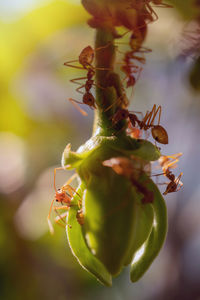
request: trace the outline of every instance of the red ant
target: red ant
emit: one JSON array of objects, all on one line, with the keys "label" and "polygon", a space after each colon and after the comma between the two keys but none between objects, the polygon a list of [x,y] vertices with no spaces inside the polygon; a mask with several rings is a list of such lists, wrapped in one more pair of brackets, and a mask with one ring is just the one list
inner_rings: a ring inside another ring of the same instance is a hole
[{"label": "red ant", "polygon": [[[55,233],[54,232],[54,229],[50,220],[50,217],[52,209],[58,214],[58,210],[69,210],[72,205],[71,204],[71,200],[75,193],[76,194],[80,197],[80,196],[76,191],[75,189],[70,186],[70,184],[77,176],[77,174],[74,174],[61,188],[57,190],[55,185],[56,171],[64,168],[60,167],[62,168],[55,168],[54,171],[54,184],[55,194],[54,198],[51,203],[49,213],[47,217],[47,220],[51,234]],[[84,224],[84,217],[81,208],[77,213],[76,217],[79,224],[82,225]],[[55,218],[55,222],[61,225],[62,224],[58,223],[59,221],[65,219],[63,218],[67,216],[67,212],[64,213]],[[55,201],[65,205],[59,206],[53,206],[54,202]],[[81,199],[78,204],[79,208],[81,205]],[[70,228],[72,226],[68,224],[67,224]]]},{"label": "red ant", "polygon": [[177,163],[179,159],[178,158],[183,154],[181,153],[177,153],[177,154],[166,156],[161,156],[159,160],[159,162],[162,168],[163,172],[163,173],[170,181],[171,182],[167,183],[167,187],[164,193],[163,194],[165,195],[169,193],[178,191],[182,187],[183,183],[179,181],[183,173],[179,173],[181,174],[176,178],[175,176],[170,169],[171,168],[175,168]]},{"label": "red ant", "polygon": [[[108,45],[101,47],[100,47],[95,50],[90,46],[85,47],[81,52],[78,60],[74,60],[70,61],[64,63],[65,66],[67,66],[79,69],[83,69],[87,71],[87,76],[83,77],[72,79],[70,81],[81,86],[76,89],[79,93],[83,94],[83,102],[80,102],[74,99],[70,98],[69,99],[73,104],[77,103],[81,104],[85,104],[94,109],[96,108],[95,102],[95,98],[94,97],[90,92],[91,89],[94,84],[94,80],[92,79],[95,74],[95,70],[110,70],[107,68],[99,68],[95,67],[92,65],[94,58],[95,51],[99,50],[108,46],[109,44]],[[83,115],[87,115],[87,113],[75,105]],[[70,63],[76,62],[78,61],[82,67],[80,66],[73,65]],[[79,83],[79,81],[85,79],[86,79],[86,83],[82,85],[82,84]],[[79,91],[84,87],[85,89],[85,93]]]},{"label": "red ant", "polygon": [[133,186],[135,186],[139,193],[140,192],[144,196],[141,201],[144,204],[153,202],[154,198],[153,192],[148,190],[144,185],[137,180],[137,178],[143,171],[144,173],[145,165],[146,163],[138,158],[134,158],[136,165],[137,166],[133,165],[133,161],[131,159],[124,157],[117,157],[106,160],[103,163],[104,166],[111,167],[116,174],[127,177],[131,182]]},{"label": "red ant", "polygon": [[[125,74],[126,76],[124,80],[126,80],[126,86],[127,88],[135,85],[135,84],[139,77],[140,73],[142,70],[142,68],[140,68],[131,61],[133,59],[141,60],[142,63],[144,63],[145,59],[133,55],[132,51],[128,52],[126,52],[126,53],[123,60],[123,64],[121,68],[121,69]],[[133,75],[133,74],[137,74],[137,77]]]},{"label": "red ant", "polygon": [[147,1],[151,2],[157,6],[158,7],[168,8],[172,8],[174,6],[164,3],[162,3],[162,0],[147,0]]},{"label": "red ant", "polygon": [[164,191],[163,195],[167,195],[166,194],[179,191],[183,185],[182,181],[181,183],[180,180],[180,179],[183,173],[179,173],[181,174],[176,178],[174,174],[168,169],[167,169],[165,173],[165,175],[170,181],[167,186],[165,192]]},{"label": "red ant", "polygon": [[[135,128],[137,123],[140,129],[141,130],[145,130],[145,131],[151,128],[152,137],[158,142],[163,144],[167,144],[168,142],[168,135],[165,129],[160,125],[159,126],[161,114],[161,106],[159,106],[156,110],[156,105],[154,105],[151,111],[146,113],[146,114],[142,121],[140,121],[136,115],[137,114],[131,113],[126,109],[118,109],[117,111],[112,118],[112,122],[113,126],[117,124],[119,121],[124,120],[128,118],[130,123],[133,126],[131,127]],[[157,114],[159,110],[159,116],[158,123],[159,124],[155,125],[153,123]]]},{"label": "red ant", "polygon": [[[127,82],[127,88],[131,86],[134,86],[142,70],[142,67],[139,67],[132,61],[135,60],[141,63],[141,64],[145,64],[146,60],[144,59],[146,58],[136,55],[136,53],[142,53],[149,52],[152,50],[143,47],[141,46],[145,39],[147,31],[147,26],[145,22],[143,20],[143,24],[139,24],[139,27],[135,28],[132,33],[130,37],[129,45],[132,50],[126,52],[123,60],[123,64],[121,68],[121,69],[126,75],[125,80],[128,79]],[[132,74],[134,73],[138,73],[137,78]]]},{"label": "red ant", "polygon": [[[160,124],[161,110],[162,110],[161,106],[157,106],[159,107],[156,109],[156,105],[154,104],[152,109],[149,113],[148,110],[145,116],[141,122],[139,122],[139,125],[140,129],[149,130],[147,129],[151,128],[152,137],[158,142],[162,144],[168,144],[168,135],[166,130]],[[158,113],[159,111],[158,124],[156,125],[153,124],[156,116]]]}]

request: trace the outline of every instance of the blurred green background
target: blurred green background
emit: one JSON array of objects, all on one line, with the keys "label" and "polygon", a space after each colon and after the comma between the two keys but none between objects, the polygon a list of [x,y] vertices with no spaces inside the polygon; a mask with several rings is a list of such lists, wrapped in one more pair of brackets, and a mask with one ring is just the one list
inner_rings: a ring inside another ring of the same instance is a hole
[{"label": "blurred green background", "polygon": [[[184,186],[179,192],[165,196],[169,214],[169,230],[167,240],[159,256],[139,283],[131,284],[128,268],[113,282],[113,288],[106,288],[101,285],[79,266],[69,249],[64,229],[55,225],[55,233],[52,237],[48,231],[46,217],[49,211],[50,203],[54,196],[53,181],[53,169],[60,165],[61,154],[67,143],[71,142],[73,151],[91,136],[93,112],[88,109],[88,117],[83,117],[67,100],[70,96],[80,101],[80,95],[75,92],[75,86],[68,79],[84,76],[84,72],[64,67],[63,63],[67,60],[76,59],[83,48],[93,43],[94,31],[87,26],[86,21],[88,16],[78,1],[22,0],[0,0],[0,7],[0,131],[0,299],[56,299],[60,300],[69,299],[151,300],[156,299],[200,299],[200,222],[199,213],[200,209],[199,154],[200,111],[199,76],[193,75],[196,91],[190,84],[191,73],[200,50],[199,2],[191,1],[174,1],[175,8],[160,8],[155,10],[160,19],[149,26],[149,33],[145,45],[153,49],[152,53],[146,55],[147,61],[133,94],[131,108],[144,112],[151,109],[154,103],[162,106],[162,125],[167,129],[169,136],[169,145],[162,147],[162,153],[166,155],[184,152],[175,174],[183,173]],[[61,170],[57,176],[57,187],[61,186],[73,173]],[[127,93],[131,98],[131,90]]]}]

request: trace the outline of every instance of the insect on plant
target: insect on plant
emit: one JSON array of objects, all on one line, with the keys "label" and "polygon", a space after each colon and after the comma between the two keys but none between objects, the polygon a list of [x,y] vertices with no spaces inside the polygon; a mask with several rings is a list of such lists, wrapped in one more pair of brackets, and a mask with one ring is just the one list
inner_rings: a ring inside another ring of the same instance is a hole
[{"label": "insect on plant", "polygon": [[164,191],[163,195],[167,195],[169,193],[176,192],[180,190],[183,185],[183,184],[180,180],[183,174],[184,173],[180,173],[180,175],[176,178],[174,174],[168,169],[167,169],[165,173],[165,175],[170,181],[167,186],[165,192]]},{"label": "insect on plant", "polygon": [[[124,56],[121,69],[125,74],[126,87],[133,87],[138,79],[142,70],[142,67],[135,64],[135,60],[141,64],[145,64],[146,61],[144,57],[143,58],[143,53],[149,52],[152,50],[143,47],[141,46],[146,36],[147,28],[147,26],[145,22],[144,22],[134,29],[130,37],[129,44],[131,51],[127,51],[124,55]],[[142,53],[142,56],[137,55]]]},{"label": "insect on plant", "polygon": [[154,196],[152,191],[148,190],[148,188],[143,184],[139,181],[139,177],[144,173],[146,164],[144,161],[134,157],[135,158],[130,159],[123,157],[117,157],[104,161],[103,164],[104,166],[112,168],[114,172],[118,174],[128,178],[133,186],[144,196],[141,200],[143,204],[150,203],[152,203],[154,199]]},{"label": "insect on plant", "polygon": [[[80,106],[76,106],[76,103],[80,104],[84,104],[88,105],[91,109],[96,109],[95,101],[94,97],[90,91],[92,87],[93,86],[97,84],[94,82],[93,78],[95,74],[95,70],[109,70],[105,68],[98,68],[93,66],[92,64],[94,59],[95,53],[95,51],[97,51],[101,49],[107,47],[100,47],[95,50],[90,46],[86,46],[81,52],[78,60],[74,60],[65,62],[64,65],[70,67],[87,71],[87,75],[83,77],[76,78],[69,80],[73,83],[80,85],[76,90],[78,92],[82,94],[83,96],[83,102],[78,101],[72,98],[67,99],[73,104],[75,104],[75,106],[83,115],[87,115],[87,113],[83,110],[78,107]],[[82,66],[77,66],[72,64],[70,64],[74,62],[78,62]],[[87,81],[83,84],[79,82],[83,80]],[[83,88],[85,88],[85,92],[80,91]]]},{"label": "insect on plant", "polygon": [[176,164],[179,160],[179,157],[183,155],[182,154],[181,152],[179,153],[167,156],[163,155],[158,159],[160,160],[158,160],[161,167],[165,175],[165,171],[166,173],[167,169],[172,168],[176,168]]},{"label": "insect on plant", "polygon": [[[147,129],[151,128],[151,132],[152,136],[156,142],[158,142],[162,144],[168,144],[168,135],[166,130],[160,124],[161,112],[162,108],[159,105],[157,109],[155,104],[154,103],[152,110],[149,112],[147,111],[145,116],[141,122],[139,122],[139,125],[140,129],[149,130]],[[158,124],[156,125],[154,125],[154,121],[158,113],[159,112],[158,120]]]},{"label": "insect on plant", "polygon": [[[54,171],[54,184],[55,194],[54,198],[51,203],[49,213],[47,217],[47,220],[51,234],[55,233],[54,232],[54,229],[52,224],[50,220],[50,218],[52,210],[56,212],[58,215],[55,219],[56,223],[62,226],[59,222],[62,221],[68,226],[71,227],[71,225],[67,224],[64,220],[64,219],[67,215],[67,211],[71,208],[70,207],[75,205],[76,204],[71,204],[71,201],[75,193],[76,194],[78,195],[80,199],[78,203],[79,209],[81,206],[81,198],[74,188],[70,186],[71,182],[77,177],[77,174],[72,175],[69,179],[60,189],[56,189],[56,183],[55,185],[56,177],[56,171],[59,170],[64,169],[61,167],[59,168],[55,168]],[[83,213],[81,208],[77,213],[76,217],[79,224],[83,226],[84,220],[84,218]],[[59,202],[57,203],[63,204],[60,206],[54,206],[54,201]],[[68,210],[60,215],[58,212],[60,210]]]},{"label": "insect on plant", "polygon": [[[138,125],[140,130],[144,130],[146,131],[151,128],[152,137],[154,138],[156,142],[158,142],[162,144],[168,144],[168,136],[167,131],[160,125],[161,109],[161,105],[160,107],[159,105],[157,109],[155,103],[151,111],[147,111],[145,116],[142,120],[139,120],[135,113],[130,112],[126,109],[118,109],[116,113],[114,114],[112,118],[112,123],[114,127],[119,121],[127,119],[129,120],[129,124],[130,134],[131,136],[131,127],[134,128],[133,133],[134,135],[136,125]],[[159,111],[158,124],[154,126],[154,121]],[[137,132],[138,135],[140,135],[140,132]]]}]

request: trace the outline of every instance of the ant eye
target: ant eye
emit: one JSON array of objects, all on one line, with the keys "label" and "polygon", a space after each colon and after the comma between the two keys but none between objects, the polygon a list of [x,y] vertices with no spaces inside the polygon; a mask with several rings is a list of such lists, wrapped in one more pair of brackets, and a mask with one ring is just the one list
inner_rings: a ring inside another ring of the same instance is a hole
[{"label": "ant eye", "polygon": [[56,201],[57,202],[59,202],[57,198]]}]

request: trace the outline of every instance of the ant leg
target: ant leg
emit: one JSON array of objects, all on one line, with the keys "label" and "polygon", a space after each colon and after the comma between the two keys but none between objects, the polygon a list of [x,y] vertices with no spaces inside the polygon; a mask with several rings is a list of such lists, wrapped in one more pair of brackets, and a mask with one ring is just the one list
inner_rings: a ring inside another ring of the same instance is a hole
[{"label": "ant leg", "polygon": [[[175,179],[175,182],[178,188],[179,183],[180,184],[179,191],[180,189],[183,185],[183,184],[180,180],[183,174],[182,171],[179,176]],[[177,189],[177,191],[178,191],[178,190]]]},{"label": "ant leg", "polygon": [[49,225],[49,230],[52,235],[54,234],[54,229],[52,224],[50,220],[51,219],[47,217],[48,227]]},{"label": "ant leg", "polygon": [[86,69],[83,67],[78,66],[74,65],[73,65],[70,63],[77,62],[79,61],[77,60],[71,60],[73,61],[68,61],[64,63],[65,66],[74,68],[84,70]]},{"label": "ant leg", "polygon": [[103,49],[107,48],[110,44],[111,46],[111,42],[109,42],[104,46],[103,46],[95,48],[95,52],[100,50]]},{"label": "ant leg", "polygon": [[54,186],[55,192],[57,192],[56,183],[55,185],[56,177],[56,171],[59,170],[64,170],[64,168],[62,167],[56,167],[58,168],[54,168]]},{"label": "ant leg", "polygon": [[146,60],[144,57],[141,57],[139,56],[134,55],[130,58],[133,59],[134,59],[138,61],[143,64],[145,64]]},{"label": "ant leg", "polygon": [[[67,223],[66,222],[64,219],[67,215],[68,212],[66,212],[60,215],[61,214],[58,214],[59,213],[55,210],[56,213],[59,215],[55,218],[55,223],[63,227],[66,227],[66,225],[70,227],[71,228],[72,228],[71,225],[70,225]],[[59,223],[60,219],[64,224]]]},{"label": "ant leg", "polygon": [[173,8],[173,6],[165,3],[153,3],[156,5],[152,5],[153,7],[164,8]]},{"label": "ant leg", "polygon": [[98,67],[94,67],[95,70],[100,70],[111,71],[111,68]]},{"label": "ant leg", "polygon": [[85,87],[85,84],[81,85],[80,87],[76,88],[76,91],[79,93],[83,95],[86,93],[83,92],[79,90],[82,89]]},{"label": "ant leg", "polygon": [[[120,102],[120,98],[122,97],[120,97],[116,99],[117,100],[113,102],[115,103],[113,103],[107,107],[104,111],[105,112],[111,109],[114,105],[118,105]],[[111,116],[111,118],[112,118],[112,117]]]},{"label": "ant leg", "polygon": [[88,115],[87,112],[80,108],[78,104],[77,106],[77,102],[79,104],[83,104],[83,103],[71,98],[68,99],[72,104],[83,116],[87,116]]},{"label": "ant leg", "polygon": [[155,114],[156,109],[156,105],[154,104],[152,109],[149,113],[147,119],[146,118],[147,124],[146,124],[149,128],[152,124],[152,116],[156,115]]},{"label": "ant leg", "polygon": [[152,119],[150,125],[153,125],[155,118],[159,111],[158,122],[158,126],[160,124],[161,112],[162,109],[160,105],[159,105],[157,109],[157,110],[154,111],[154,114]]},{"label": "ant leg", "polygon": [[78,81],[87,79],[86,75],[85,77],[75,78],[70,80],[70,82],[80,85],[82,84]]},{"label": "ant leg", "polygon": [[149,3],[146,3],[148,10],[149,8],[149,13],[151,14],[152,18],[154,17],[153,16],[154,14],[155,19],[151,19],[153,20],[151,21],[153,22],[158,20],[158,16],[150,5]]},{"label": "ant leg", "polygon": [[76,191],[76,190],[69,185],[66,185],[61,188],[65,191],[68,191],[69,192],[71,199],[75,193],[77,195],[81,198],[81,197]]},{"label": "ant leg", "polygon": [[64,210],[69,210],[71,206],[72,205],[64,205],[60,206],[55,206],[53,207],[53,211],[61,210],[66,209]]}]

